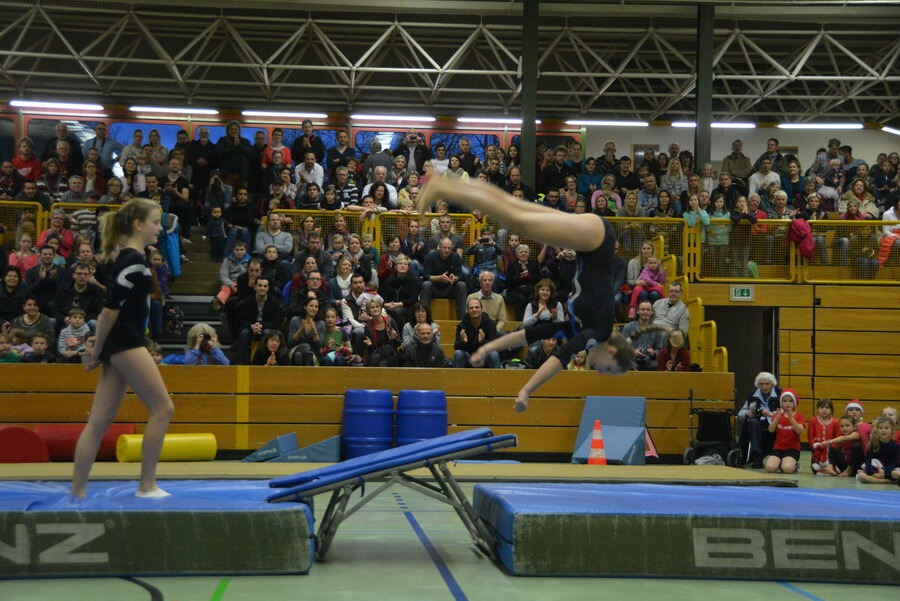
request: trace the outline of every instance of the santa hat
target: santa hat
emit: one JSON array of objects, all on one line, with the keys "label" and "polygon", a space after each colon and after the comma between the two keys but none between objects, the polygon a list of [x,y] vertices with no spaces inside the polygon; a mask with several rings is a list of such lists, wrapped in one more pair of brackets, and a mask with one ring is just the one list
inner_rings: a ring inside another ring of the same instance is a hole
[{"label": "santa hat", "polygon": [[864,411],[862,406],[858,401],[857,399],[854,399],[847,403],[845,407],[845,411],[850,409],[853,408],[858,409],[861,413]]},{"label": "santa hat", "polygon": [[793,389],[789,388],[784,388],[781,393],[779,400],[780,403],[785,397],[791,397],[796,407],[798,404],[798,397],[796,393]]}]

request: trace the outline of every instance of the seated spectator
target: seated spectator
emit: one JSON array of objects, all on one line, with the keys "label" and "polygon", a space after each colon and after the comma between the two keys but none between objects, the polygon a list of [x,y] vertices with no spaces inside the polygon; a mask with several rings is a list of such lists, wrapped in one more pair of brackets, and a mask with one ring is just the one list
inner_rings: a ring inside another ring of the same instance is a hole
[{"label": "seated spectator", "polygon": [[319,318],[320,310],[319,300],[314,296],[306,296],[301,299],[296,313],[291,319],[288,326],[288,334],[287,341],[291,349],[289,353],[292,365],[312,366],[317,364],[317,358],[321,350],[321,345],[325,335],[325,322]]},{"label": "seated spectator", "polygon": [[[629,254],[638,253],[638,246],[643,238],[643,224],[638,221],[633,221],[622,225],[621,236],[621,245],[625,248],[625,252]],[[628,191],[625,196],[622,208],[616,214],[617,217],[625,217],[638,218],[647,216],[645,209],[639,206],[636,193]]]},{"label": "seated spectator", "polygon": [[92,330],[86,322],[86,315],[85,310],[79,307],[73,307],[67,312],[66,325],[60,332],[57,345],[58,359],[60,363],[81,363],[85,350],[85,340]]},{"label": "seated spectator", "polygon": [[380,255],[377,267],[379,282],[385,281],[394,274],[394,264],[398,256],[401,252],[401,243],[400,236],[395,234],[389,237],[387,243],[387,252]]},{"label": "seated spectator", "polygon": [[495,276],[493,271],[486,270],[479,273],[479,290],[468,295],[467,301],[473,298],[478,298],[482,303],[483,312],[495,322],[498,333],[506,332],[507,326],[507,312],[504,297],[494,291]]},{"label": "seated spectator", "polygon": [[290,303],[287,310],[286,315],[290,317],[299,316],[302,318],[306,313],[304,308],[306,299],[311,298],[315,298],[318,302],[319,318],[323,317],[325,308],[335,305],[328,291],[324,285],[325,283],[321,273],[313,268],[309,273],[303,285],[291,294]]},{"label": "seated spectator", "polygon": [[506,300],[514,307],[517,319],[523,318],[527,305],[534,294],[534,287],[541,278],[540,269],[536,261],[530,258],[530,248],[525,244],[519,244],[515,249],[515,260],[507,264],[506,273]]},{"label": "seated spectator", "polygon": [[633,318],[635,314],[638,302],[644,300],[648,300],[652,303],[660,299],[664,291],[663,286],[666,282],[666,272],[659,265],[659,261],[657,257],[651,256],[647,260],[645,265],[635,283],[631,297],[630,308],[628,317]]},{"label": "seated spectator", "polygon": [[23,305],[25,301],[27,287],[24,284],[18,268],[13,265],[7,265],[3,270],[3,280],[0,286],[0,325],[8,324],[21,314]]},{"label": "seated spectator", "polygon": [[96,326],[96,321],[102,308],[105,296],[104,292],[100,286],[90,281],[92,277],[90,267],[86,262],[78,261],[72,266],[70,279],[66,279],[60,285],[53,300],[53,316],[56,320],[59,329],[68,324],[67,316],[72,308],[78,308],[83,309],[88,326],[93,330]]},{"label": "seated spectator", "polygon": [[657,367],[659,371],[691,371],[690,362],[690,351],[684,347],[685,339],[684,333],[679,330],[674,330],[669,334],[667,343],[659,352],[657,356]]},{"label": "seated spectator", "polygon": [[325,310],[324,319],[324,328],[321,337],[319,364],[325,366],[342,366],[350,364],[360,364],[362,361],[361,357],[354,355],[350,343],[350,337],[347,331],[339,326],[337,309],[330,307]]},{"label": "seated spectator", "polygon": [[543,339],[531,345],[528,350],[525,361],[525,365],[527,369],[538,369],[551,356],[557,348],[558,342],[557,338],[552,338]]},{"label": "seated spectator", "polygon": [[206,323],[197,323],[188,331],[186,350],[184,356],[184,365],[230,365],[230,362],[219,345],[218,336],[214,329]]},{"label": "seated spectator", "polygon": [[0,332],[0,363],[17,363],[21,362],[19,355],[12,348],[12,340],[10,335],[4,332]]},{"label": "seated spectator", "polygon": [[[720,172],[719,177],[719,185],[712,193],[708,193],[710,198],[717,193],[721,193],[725,199],[725,204],[728,209],[732,208],[737,198],[742,195],[742,191],[733,185],[731,174],[724,172]],[[702,197],[698,191],[698,195],[701,199],[701,208],[705,208],[702,203]]]},{"label": "seated spectator", "polygon": [[369,256],[363,251],[361,238],[356,234],[351,234],[347,246],[347,253],[353,265],[354,273],[360,274],[364,279],[365,282],[378,281],[377,274],[377,264],[372,263]]},{"label": "seated spectator", "polygon": [[[348,256],[341,256],[336,262],[337,267],[335,275],[327,283],[327,288],[330,295],[334,302],[338,303],[350,293],[351,281],[354,274],[352,262]],[[340,238],[340,233],[335,235]]]},{"label": "seated spectator", "polygon": [[29,294],[36,297],[41,307],[45,308],[48,312],[52,312],[53,302],[58,288],[63,279],[61,270],[54,262],[56,255],[54,248],[48,243],[41,247],[38,264],[26,272],[25,285]]},{"label": "seated spectator", "polygon": [[465,313],[465,305],[467,293],[466,285],[462,280],[462,262],[460,256],[453,251],[453,241],[449,238],[442,238],[437,249],[429,252],[426,258],[423,273],[424,281],[419,301],[424,305],[429,307],[432,297],[456,299],[458,317],[462,319]]},{"label": "seated spectator", "polygon": [[268,330],[276,330],[280,327],[282,315],[282,303],[276,294],[270,294],[270,280],[261,274],[255,277],[255,283],[254,294],[241,302],[237,312],[236,321],[237,336],[231,351],[236,363],[247,364],[250,358],[251,342],[262,340]]},{"label": "seated spectator", "polygon": [[432,320],[430,309],[418,302],[411,307],[409,320],[404,324],[402,334],[402,345],[404,348],[413,344],[416,338],[415,333],[415,326],[421,323],[430,324],[432,336],[439,346],[441,342],[441,335],[440,326]]},{"label": "seated spectator", "polygon": [[246,272],[249,261],[249,257],[246,252],[246,248],[245,244],[242,240],[238,240],[234,243],[231,255],[226,257],[221,264],[219,272],[219,276],[221,287],[219,292],[212,300],[212,308],[214,312],[219,312],[237,290],[237,279]]},{"label": "seated spectator", "polygon": [[614,174],[609,173],[603,176],[600,189],[593,192],[590,198],[590,202],[593,212],[607,216],[614,216],[622,206],[622,199],[616,189],[616,178]]},{"label": "seated spectator", "polygon": [[755,469],[762,468],[763,458],[768,454],[772,443],[771,438],[768,434],[768,427],[775,412],[779,407],[779,399],[781,395],[781,390],[778,386],[775,376],[768,372],[760,372],[755,379],[755,390],[747,399],[737,415],[737,428],[742,454],[747,448],[745,460]]},{"label": "seated spectator", "polygon": [[242,187],[237,190],[235,200],[225,211],[223,215],[227,234],[223,255],[229,257],[235,241],[239,239],[243,241],[248,250],[248,254],[255,236],[255,230],[258,223],[258,214],[255,208],[248,203],[249,197],[248,189]]},{"label": "seated spectator", "polygon": [[404,324],[409,321],[409,312],[413,305],[417,303],[421,290],[422,284],[410,271],[410,260],[404,255],[399,253],[393,261],[394,274],[387,278],[380,287],[379,292],[384,301],[384,308],[393,319],[399,324]]},{"label": "seated spectator", "polygon": [[439,342],[435,337],[431,324],[426,322],[420,322],[415,325],[413,342],[403,345],[403,366],[408,367],[416,367],[431,368],[446,367],[448,363]]},{"label": "seated spectator", "polygon": [[11,329],[21,329],[25,339],[30,340],[34,335],[39,333],[44,334],[51,345],[54,343],[56,330],[54,321],[40,310],[39,300],[34,296],[30,295],[24,302],[20,309],[23,313],[11,321]]},{"label": "seated spectator", "polygon": [[589,371],[589,370],[586,364],[587,351],[582,350],[572,356],[572,358],[566,367],[566,370],[571,371]]},{"label": "seated spectator", "polygon": [[556,288],[554,283],[550,280],[545,278],[537,282],[534,287],[534,295],[532,299],[526,307],[523,317],[523,326],[533,326],[539,322],[546,321],[564,322],[566,318],[562,303],[556,299]]},{"label": "seated spectator", "polygon": [[875,198],[870,189],[867,181],[861,178],[856,178],[851,183],[848,191],[841,196],[837,206],[837,211],[843,213],[848,212],[851,201],[856,200],[859,204],[859,211],[865,219],[878,219],[880,214],[877,206],[875,202]]},{"label": "seated spectator", "polygon": [[875,421],[874,430],[865,454],[862,468],[857,472],[856,477],[859,482],[873,484],[896,484],[900,479],[900,445],[895,440],[896,425],[890,417],[880,417]]},{"label": "seated spectator", "polygon": [[[480,235],[478,241],[467,249],[464,254],[467,256],[474,256],[472,275],[475,279],[483,271],[487,270],[496,273],[499,271],[499,261],[502,257],[503,251],[493,238],[493,233],[490,227],[485,226],[481,228]],[[473,279],[472,284],[473,289],[476,281]]]},{"label": "seated spectator", "polygon": [[26,232],[22,232],[19,236],[16,245],[16,250],[12,253],[8,255],[7,261],[8,265],[18,267],[20,278],[23,279],[28,270],[37,265],[39,261],[39,255],[34,252],[33,241],[32,236]]},{"label": "seated spectator", "polygon": [[11,339],[12,349],[19,357],[20,361],[21,362],[26,354],[32,352],[33,349],[29,346],[29,340],[24,329],[12,327],[9,331],[9,335]]},{"label": "seated spectator", "polygon": [[638,303],[635,319],[624,326],[622,335],[631,340],[635,353],[632,369],[639,371],[652,371],[657,370],[658,366],[657,356],[666,344],[666,337],[664,332],[658,328],[652,328],[653,312],[652,304],[648,299]]},{"label": "seated spectator", "polygon": [[38,333],[34,335],[30,342],[32,352],[28,353],[22,358],[22,362],[27,363],[32,363],[47,364],[56,362],[56,358],[49,347],[49,341],[46,335]]},{"label": "seated spectator", "polygon": [[668,287],[668,298],[656,301],[653,305],[653,311],[655,316],[653,324],[663,326],[671,330],[679,330],[685,333],[689,331],[690,323],[690,317],[688,308],[682,301],[683,288],[680,282],[671,282]]},{"label": "seated spectator", "polygon": [[252,359],[252,365],[263,366],[287,366],[291,365],[290,357],[287,351],[284,338],[281,332],[277,330],[270,330],[261,339],[259,346]]},{"label": "seated spectator", "polygon": [[281,289],[291,280],[290,267],[286,262],[280,258],[278,248],[272,244],[266,246],[261,257],[261,265],[263,274],[270,280],[272,292],[276,294],[280,293]]},{"label": "seated spectator", "polygon": [[769,433],[774,435],[774,444],[770,455],[766,459],[765,466],[767,473],[774,473],[780,470],[786,474],[791,474],[797,471],[801,447],[800,446],[801,436],[805,428],[805,417],[797,410],[798,402],[795,391],[786,388],[781,393],[779,399],[780,406],[771,417],[771,421],[768,427]]},{"label": "seated spectator", "polygon": [[[480,299],[472,298],[467,301],[466,313],[457,325],[456,330],[455,349],[453,361],[454,367],[460,368],[471,367],[470,356],[484,344],[498,338],[498,333],[494,321],[484,313]],[[498,351],[491,351],[486,354],[484,368],[499,368],[501,363]]]},{"label": "seated spectator", "polygon": [[299,248],[295,259],[292,266],[292,270],[296,273],[303,264],[307,257],[312,257],[315,259],[317,268],[322,274],[326,281],[334,276],[334,264],[329,253],[325,250],[321,234],[316,230],[309,232],[306,236],[306,243]]},{"label": "seated spectator", "polygon": [[[267,246],[275,246],[278,252],[278,258],[284,262],[292,258],[294,250],[294,242],[293,238],[289,232],[282,230],[282,216],[276,211],[270,211],[268,214],[265,228],[257,233],[254,244],[254,255],[261,257],[264,253]],[[240,202],[240,191],[238,197],[238,205]]]},{"label": "seated spectator", "polygon": [[394,367],[399,365],[399,359],[398,348],[401,342],[398,326],[392,318],[384,314],[381,302],[376,299],[370,299],[364,307],[368,317],[363,340],[365,365],[371,367]]}]

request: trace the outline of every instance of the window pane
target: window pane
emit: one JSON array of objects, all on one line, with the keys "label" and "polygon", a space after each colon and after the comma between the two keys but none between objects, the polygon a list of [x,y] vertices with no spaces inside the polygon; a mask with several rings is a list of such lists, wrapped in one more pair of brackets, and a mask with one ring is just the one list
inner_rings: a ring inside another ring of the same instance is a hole
[{"label": "window pane", "polygon": [[[42,155],[47,143],[56,136],[55,127],[61,120],[53,119],[31,119],[27,126],[28,136],[34,140],[35,144],[35,152],[38,156]],[[74,134],[82,143],[86,140],[95,137],[94,128],[100,121],[70,120],[62,120],[67,126],[70,134]]]},{"label": "window pane", "polygon": [[114,122],[109,125],[109,137],[124,145],[130,145],[133,141],[133,135],[134,131],[139,129],[143,131],[143,144],[149,143],[149,134],[150,130],[157,130],[160,135],[160,141],[163,146],[170,150],[175,146],[178,132],[185,128],[181,125],[168,123],[156,123],[148,121],[134,123],[128,122]]},{"label": "window pane", "polygon": [[[226,128],[223,126],[216,126],[201,124],[196,126],[195,126],[193,139],[198,140],[199,138],[198,130],[202,127],[206,127],[210,133],[210,141],[213,143],[217,143],[220,138],[226,135]],[[242,136],[250,140],[251,144],[253,143],[253,133],[255,129],[248,134],[249,128],[242,128]]]},{"label": "window pane", "polygon": [[[10,119],[0,118],[0,156],[5,160],[13,157],[15,150],[15,126],[13,120]],[[35,146],[35,153],[38,155],[41,149]]]},{"label": "window pane", "polygon": [[354,137],[356,150],[358,154],[368,154],[371,150],[371,143],[376,140],[380,142],[383,148],[387,148],[394,149],[400,145],[405,135],[405,131],[357,131]]},{"label": "window pane", "polygon": [[470,141],[472,152],[482,160],[485,156],[485,147],[490,144],[498,145],[500,141],[499,136],[492,134],[475,134],[435,132],[430,135],[430,144],[432,152],[439,142],[443,142],[447,150],[448,156],[452,154],[457,154],[459,150],[459,139],[466,138]]}]

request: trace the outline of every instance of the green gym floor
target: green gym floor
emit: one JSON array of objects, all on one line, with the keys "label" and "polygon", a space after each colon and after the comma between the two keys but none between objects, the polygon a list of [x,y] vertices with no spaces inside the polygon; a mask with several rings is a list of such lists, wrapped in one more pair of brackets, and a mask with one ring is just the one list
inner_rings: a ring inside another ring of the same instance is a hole
[{"label": "green gym floor", "polygon": [[[130,580],[116,578],[94,579],[0,580],[0,601],[191,601],[384,600],[515,601],[538,600],[610,600],[797,601],[808,600],[837,601],[898,598],[896,588],[872,585],[842,585],[799,582],[517,577],[510,576],[475,551],[468,534],[451,507],[399,486],[390,489],[351,517],[338,531],[326,563],[316,563],[308,575],[268,577],[148,577]],[[804,473],[799,478],[800,486],[812,488],[863,487],[854,480],[815,477]],[[327,500],[324,496],[317,501],[317,524]],[[470,496],[474,484],[462,484]],[[147,549],[147,553],[160,553],[161,549]],[[260,544],[279,544],[275,540]]]}]

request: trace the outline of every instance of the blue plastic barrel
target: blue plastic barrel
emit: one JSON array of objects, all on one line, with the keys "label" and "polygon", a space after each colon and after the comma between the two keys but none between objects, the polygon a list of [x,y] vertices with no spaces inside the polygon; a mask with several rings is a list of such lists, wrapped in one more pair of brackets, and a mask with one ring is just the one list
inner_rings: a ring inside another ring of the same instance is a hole
[{"label": "blue plastic barrel", "polygon": [[447,435],[447,405],[445,392],[441,390],[401,390],[398,396],[397,409],[396,440],[398,446],[413,443],[420,440],[439,437]]},{"label": "blue plastic barrel", "polygon": [[390,390],[374,390],[354,389],[345,391],[343,413],[342,450],[343,459],[347,459],[389,449],[393,446],[394,412],[392,394]]}]

